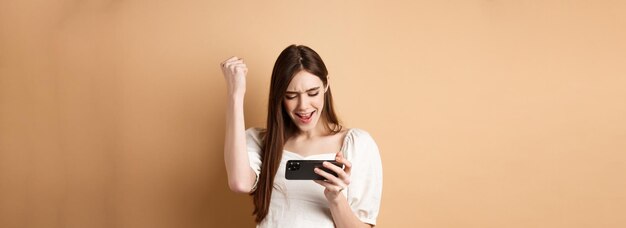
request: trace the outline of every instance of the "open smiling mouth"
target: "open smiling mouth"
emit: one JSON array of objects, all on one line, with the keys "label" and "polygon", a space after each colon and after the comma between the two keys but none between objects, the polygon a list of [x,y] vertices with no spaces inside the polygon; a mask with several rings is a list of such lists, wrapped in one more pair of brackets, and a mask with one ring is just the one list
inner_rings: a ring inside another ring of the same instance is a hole
[{"label": "open smiling mouth", "polygon": [[313,115],[316,111],[311,111],[313,112],[301,113],[296,113],[294,114],[298,117],[299,121],[305,124],[309,124],[312,119]]}]

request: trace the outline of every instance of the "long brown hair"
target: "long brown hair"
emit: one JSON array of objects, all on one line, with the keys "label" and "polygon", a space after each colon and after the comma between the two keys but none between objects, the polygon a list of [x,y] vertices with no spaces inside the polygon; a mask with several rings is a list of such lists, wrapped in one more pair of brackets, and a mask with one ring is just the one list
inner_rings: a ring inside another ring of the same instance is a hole
[{"label": "long brown hair", "polygon": [[[275,175],[276,175],[282,157],[284,144],[288,139],[299,131],[298,127],[293,123],[283,105],[284,97],[288,86],[294,76],[302,70],[304,70],[320,78],[324,85],[328,85],[328,72],[324,63],[321,58],[315,51],[308,47],[301,45],[290,45],[280,53],[274,65],[272,73],[269,96],[267,120],[267,128],[263,135],[263,142],[261,158],[262,164],[256,190],[252,194],[255,207],[254,213],[256,217],[255,221],[259,223],[267,216],[269,208]],[[325,93],[324,102],[320,120],[325,124],[325,128],[334,134],[341,131],[341,127],[333,106],[331,91],[329,87]]]}]

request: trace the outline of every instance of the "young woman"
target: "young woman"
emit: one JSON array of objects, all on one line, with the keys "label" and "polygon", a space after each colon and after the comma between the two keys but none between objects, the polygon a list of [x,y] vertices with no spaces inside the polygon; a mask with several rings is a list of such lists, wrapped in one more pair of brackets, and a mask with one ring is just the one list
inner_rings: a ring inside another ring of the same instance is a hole
[{"label": "young woman", "polygon": [[[377,145],[368,133],[360,129],[345,129],[339,122],[334,110],[327,69],[319,55],[309,47],[292,45],[282,51],[275,63],[272,74],[270,87],[266,129],[251,128],[245,131],[243,103],[246,86],[246,75],[248,70],[242,58],[232,57],[220,64],[227,84],[228,100],[224,154],[229,186],[232,191],[251,194],[253,198],[257,227],[371,227],[375,225],[379,210],[382,190],[382,167]],[[287,160],[335,160],[344,165],[343,169],[327,162],[322,165],[335,172],[337,177],[316,167],[315,172],[327,179],[323,181],[313,180],[285,180],[285,166]]]}]

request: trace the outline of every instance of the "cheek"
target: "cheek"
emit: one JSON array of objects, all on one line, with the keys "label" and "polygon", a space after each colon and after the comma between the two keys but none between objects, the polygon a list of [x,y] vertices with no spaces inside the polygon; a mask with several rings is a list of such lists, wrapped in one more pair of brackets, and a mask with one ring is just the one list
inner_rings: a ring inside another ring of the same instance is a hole
[{"label": "cheek", "polygon": [[324,105],[324,96],[320,96],[316,97],[316,98],[312,100],[312,105],[318,109],[322,110],[322,109]]},{"label": "cheek", "polygon": [[296,102],[288,100],[284,100],[283,104],[285,109],[286,109],[290,114],[293,109],[294,111],[296,104],[297,106]]}]

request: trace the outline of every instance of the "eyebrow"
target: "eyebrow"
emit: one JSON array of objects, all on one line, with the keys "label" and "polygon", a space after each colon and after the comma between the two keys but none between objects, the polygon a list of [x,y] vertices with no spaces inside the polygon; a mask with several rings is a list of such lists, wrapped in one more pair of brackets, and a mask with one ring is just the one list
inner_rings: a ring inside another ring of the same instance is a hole
[{"label": "eyebrow", "polygon": [[320,89],[319,85],[318,87],[311,88],[305,91],[305,92],[289,91],[285,92],[288,93],[292,94],[295,93],[297,94],[302,93],[307,93],[313,91],[318,90]]}]

